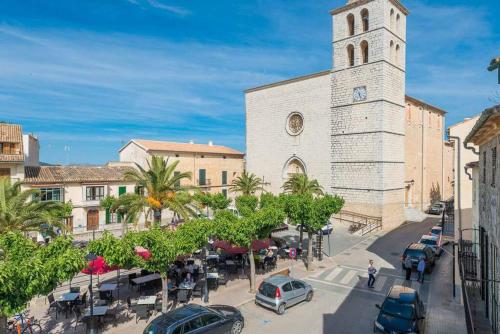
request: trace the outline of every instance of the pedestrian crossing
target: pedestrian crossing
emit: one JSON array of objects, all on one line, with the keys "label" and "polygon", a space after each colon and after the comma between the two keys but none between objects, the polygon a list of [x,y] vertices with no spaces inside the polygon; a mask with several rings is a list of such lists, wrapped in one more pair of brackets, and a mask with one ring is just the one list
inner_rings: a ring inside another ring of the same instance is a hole
[{"label": "pedestrian crossing", "polygon": [[406,281],[404,277],[389,273],[378,273],[376,276],[376,280],[373,288],[368,288],[367,284],[368,280],[368,276],[366,268],[359,268],[343,266],[339,266],[329,269],[320,271],[313,274],[306,278],[314,282],[322,283],[354,289],[365,289],[380,294],[386,294],[393,285],[405,285],[418,291],[419,293],[423,285],[417,282],[414,277],[412,281]]}]

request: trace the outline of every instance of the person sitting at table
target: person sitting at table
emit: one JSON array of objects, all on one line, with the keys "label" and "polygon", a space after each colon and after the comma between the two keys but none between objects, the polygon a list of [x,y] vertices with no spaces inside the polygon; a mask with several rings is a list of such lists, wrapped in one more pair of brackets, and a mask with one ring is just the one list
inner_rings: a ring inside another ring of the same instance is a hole
[{"label": "person sitting at table", "polygon": [[192,277],[190,273],[187,273],[185,278],[183,282],[185,284],[189,284],[193,283],[193,281]]},{"label": "person sitting at table", "polygon": [[170,278],[168,278],[167,283],[168,292],[170,293],[175,292],[178,288]]},{"label": "person sitting at table", "polygon": [[190,262],[186,267],[186,272],[190,274],[193,274],[194,270],[194,265]]},{"label": "person sitting at table", "polygon": [[268,248],[265,256],[270,258],[271,257],[275,256],[274,255],[274,254],[273,250],[269,248],[269,250]]}]

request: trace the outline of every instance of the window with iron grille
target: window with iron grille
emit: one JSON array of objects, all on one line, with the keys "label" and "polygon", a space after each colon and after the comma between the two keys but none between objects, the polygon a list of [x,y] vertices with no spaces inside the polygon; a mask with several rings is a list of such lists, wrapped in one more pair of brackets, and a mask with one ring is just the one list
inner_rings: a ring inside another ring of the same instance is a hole
[{"label": "window with iron grille", "polygon": [[86,187],[86,200],[89,201],[95,201],[100,200],[104,198],[104,186],[88,186],[90,187]]},{"label": "window with iron grille", "polygon": [[496,171],[497,150],[497,149],[495,146],[493,149],[492,147],[492,175],[491,186],[494,187],[495,187]]},{"label": "window with iron grille", "polygon": [[227,185],[227,171],[222,171],[222,185]]}]

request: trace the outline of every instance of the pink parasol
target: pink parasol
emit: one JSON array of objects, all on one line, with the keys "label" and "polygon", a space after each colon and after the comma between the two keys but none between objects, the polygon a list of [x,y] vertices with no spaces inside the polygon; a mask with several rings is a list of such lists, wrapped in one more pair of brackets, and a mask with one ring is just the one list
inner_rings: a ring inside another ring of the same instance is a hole
[{"label": "pink parasol", "polygon": [[151,251],[150,251],[147,249],[140,246],[135,246],[135,250],[136,254],[146,260],[147,260],[152,256]]},{"label": "pink parasol", "polygon": [[85,274],[100,275],[119,269],[119,267],[117,266],[109,266],[106,262],[102,256],[97,256],[97,258],[93,261],[89,261],[87,268],[84,268],[81,272]]}]

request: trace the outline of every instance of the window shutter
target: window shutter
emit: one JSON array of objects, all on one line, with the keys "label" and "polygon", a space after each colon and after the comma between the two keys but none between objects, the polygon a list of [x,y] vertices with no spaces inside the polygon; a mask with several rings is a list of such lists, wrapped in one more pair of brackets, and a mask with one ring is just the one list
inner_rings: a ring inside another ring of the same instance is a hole
[{"label": "window shutter", "polygon": [[200,169],[199,172],[199,185],[203,186],[206,185],[206,170],[204,169]]},{"label": "window shutter", "polygon": [[227,185],[227,171],[222,171],[222,185]]}]

